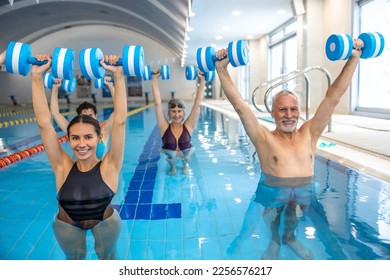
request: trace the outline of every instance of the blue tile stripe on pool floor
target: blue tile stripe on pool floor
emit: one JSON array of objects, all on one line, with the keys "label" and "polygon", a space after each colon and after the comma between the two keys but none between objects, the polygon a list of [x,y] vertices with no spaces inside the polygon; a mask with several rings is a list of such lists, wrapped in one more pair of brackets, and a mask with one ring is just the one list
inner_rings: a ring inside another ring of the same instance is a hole
[{"label": "blue tile stripe on pool floor", "polygon": [[181,218],[181,203],[159,204],[153,204],[152,202],[154,189],[158,168],[157,163],[160,158],[161,138],[159,131],[158,126],[156,125],[145,144],[142,152],[138,160],[138,164],[135,170],[135,172],[129,184],[129,187],[125,197],[123,205],[114,205],[112,206],[118,210],[122,220],[135,219],[153,220],[175,218]]}]

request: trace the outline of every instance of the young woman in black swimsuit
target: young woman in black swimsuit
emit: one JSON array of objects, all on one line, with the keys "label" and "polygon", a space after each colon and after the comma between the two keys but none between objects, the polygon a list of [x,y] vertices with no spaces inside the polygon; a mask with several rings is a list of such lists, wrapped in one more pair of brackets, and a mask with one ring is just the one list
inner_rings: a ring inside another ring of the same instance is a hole
[{"label": "young woman in black swimsuit", "polygon": [[118,181],[123,161],[125,134],[125,126],[127,114],[127,102],[123,67],[113,66],[118,60],[117,56],[107,56],[103,59],[111,65],[106,65],[102,60],[101,65],[107,70],[113,73],[115,81],[115,88],[114,107],[115,111],[112,128],[111,145],[104,158],[100,161],[96,154],[96,150],[101,138],[101,129],[98,121],[93,117],[86,115],[80,115],[74,118],[68,125],[67,132],[71,148],[77,160],[74,162],[71,156],[61,146],[57,139],[57,135],[52,123],[51,115],[45,95],[42,76],[51,66],[51,57],[47,55],[38,55],[36,59],[49,61],[41,66],[33,65],[31,69],[32,87],[32,97],[33,107],[46,153],[55,175],[59,211],[54,220],[53,229],[58,242],[68,259],[86,259],[86,236],[87,230],[91,230],[95,240],[95,250],[99,259],[115,259],[116,243],[121,227],[121,220],[117,211],[111,207],[110,203],[118,188]]}]

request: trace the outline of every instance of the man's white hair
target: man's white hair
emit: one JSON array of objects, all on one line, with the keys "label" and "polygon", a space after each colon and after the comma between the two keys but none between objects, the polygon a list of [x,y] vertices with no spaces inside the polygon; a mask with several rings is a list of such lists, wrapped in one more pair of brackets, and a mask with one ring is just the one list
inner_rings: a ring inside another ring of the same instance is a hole
[{"label": "man's white hair", "polygon": [[276,98],[279,96],[293,95],[297,100],[298,102],[298,108],[300,111],[300,104],[301,104],[299,95],[295,92],[294,91],[286,90],[285,89],[278,92],[272,96],[272,104],[271,111],[273,111],[275,109],[274,106]]}]

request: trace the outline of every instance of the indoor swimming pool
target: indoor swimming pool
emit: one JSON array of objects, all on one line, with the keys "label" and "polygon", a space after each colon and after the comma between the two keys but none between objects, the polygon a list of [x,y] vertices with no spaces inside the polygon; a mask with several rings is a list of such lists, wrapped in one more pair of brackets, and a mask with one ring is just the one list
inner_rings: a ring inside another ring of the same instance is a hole
[{"label": "indoor swimming pool", "polygon": [[[254,199],[260,172],[259,163],[253,147],[239,121],[230,118],[217,111],[202,106],[198,125],[193,133],[192,142],[196,149],[189,174],[167,175],[168,167],[164,155],[160,154],[161,140],[156,123],[154,106],[128,116],[126,127],[126,143],[124,161],[118,191],[111,204],[119,211],[122,221],[121,231],[117,244],[117,260],[256,260],[264,258],[272,237],[263,217],[264,207]],[[390,260],[390,184],[317,155],[315,165],[315,196],[310,202],[309,208],[301,214],[300,220],[294,232],[297,240],[302,244],[302,249],[311,253],[314,260]],[[64,260],[65,256],[58,244],[53,233],[52,223],[57,210],[54,176],[45,154],[41,152],[0,169],[0,260]],[[34,121],[0,129],[0,158],[41,143],[38,127]],[[282,243],[276,258],[283,260],[299,260],[303,254]],[[87,236],[88,260],[97,259],[93,246],[93,237],[89,231]],[[28,111],[21,116],[0,116],[0,122],[32,116]],[[108,115],[112,109],[104,108],[99,110],[99,116]],[[278,230],[283,231],[283,222]],[[69,150],[68,143],[62,145]],[[58,132],[59,138],[64,133]]]}]

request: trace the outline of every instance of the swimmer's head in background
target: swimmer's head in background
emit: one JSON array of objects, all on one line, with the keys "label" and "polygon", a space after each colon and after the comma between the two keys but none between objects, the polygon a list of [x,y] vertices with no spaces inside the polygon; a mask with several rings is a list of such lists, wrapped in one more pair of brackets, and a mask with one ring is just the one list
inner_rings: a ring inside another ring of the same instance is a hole
[{"label": "swimmer's head in background", "polygon": [[172,98],[168,103],[168,109],[172,109],[176,107],[183,109],[187,108],[185,106],[185,105],[184,101],[180,99]]}]

